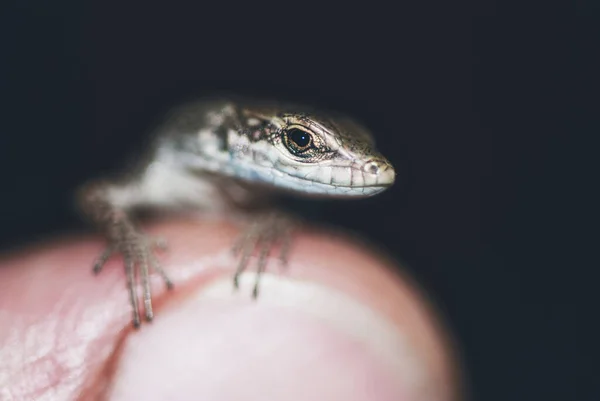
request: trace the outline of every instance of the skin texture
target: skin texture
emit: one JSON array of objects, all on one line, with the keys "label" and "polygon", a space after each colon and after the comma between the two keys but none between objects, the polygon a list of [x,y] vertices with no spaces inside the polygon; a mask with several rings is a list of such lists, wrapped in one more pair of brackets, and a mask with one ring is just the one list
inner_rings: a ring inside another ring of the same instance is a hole
[{"label": "skin texture", "polygon": [[257,301],[251,301],[254,274],[243,275],[239,292],[234,294],[230,281],[236,265],[228,250],[240,228],[225,221],[195,221],[172,220],[148,226],[148,232],[169,239],[169,250],[160,256],[176,287],[168,293],[158,277],[153,277],[156,320],[133,331],[123,269],[119,257],[109,261],[101,275],[94,277],[88,267],[104,244],[100,236],[62,238],[29,247],[0,258],[0,400],[69,400],[122,399],[202,399],[453,400],[458,399],[459,377],[452,344],[425,299],[409,279],[392,273],[393,264],[354,241],[323,232],[305,231],[296,234],[288,269],[280,272],[276,263],[270,263]]}]

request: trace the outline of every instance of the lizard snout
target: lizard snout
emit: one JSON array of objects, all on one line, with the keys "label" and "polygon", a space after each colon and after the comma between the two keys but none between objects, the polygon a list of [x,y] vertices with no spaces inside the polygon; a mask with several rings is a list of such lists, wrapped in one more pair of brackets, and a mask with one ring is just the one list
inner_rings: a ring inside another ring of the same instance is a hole
[{"label": "lizard snout", "polygon": [[372,181],[374,178],[375,185],[386,186],[390,186],[394,183],[395,179],[395,171],[393,167],[387,160],[383,159],[371,159],[365,163],[362,167],[362,171],[367,174],[372,176],[372,180],[365,180],[368,181]]}]

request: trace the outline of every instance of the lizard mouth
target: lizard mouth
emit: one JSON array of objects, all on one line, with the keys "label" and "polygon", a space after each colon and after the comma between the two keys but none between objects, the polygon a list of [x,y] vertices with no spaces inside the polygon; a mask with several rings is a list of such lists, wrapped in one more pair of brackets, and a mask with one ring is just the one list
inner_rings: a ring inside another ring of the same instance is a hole
[{"label": "lizard mouth", "polygon": [[275,169],[273,165],[261,166],[243,164],[234,170],[234,177],[268,187],[273,187],[299,196],[353,198],[361,198],[373,196],[384,191],[394,184],[396,174],[390,164],[379,166],[376,170],[372,169],[372,163],[365,163],[366,168],[356,165],[320,166],[301,168],[297,166],[279,164]]},{"label": "lizard mouth", "polygon": [[280,171],[276,173],[271,172],[265,180],[259,179],[266,183],[299,195],[314,196],[341,197],[350,197],[354,198],[369,197],[382,192],[394,184],[395,174],[394,170],[390,168],[375,174],[366,174],[348,173],[349,169],[344,169],[347,173],[343,176],[335,179],[319,180],[313,175],[308,174],[303,176],[288,174]]}]

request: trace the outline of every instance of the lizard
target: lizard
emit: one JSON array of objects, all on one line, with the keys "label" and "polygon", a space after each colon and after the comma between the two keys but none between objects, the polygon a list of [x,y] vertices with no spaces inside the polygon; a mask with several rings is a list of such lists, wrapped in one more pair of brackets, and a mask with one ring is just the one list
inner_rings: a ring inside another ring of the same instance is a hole
[{"label": "lizard", "polygon": [[[115,179],[98,179],[87,182],[78,189],[76,198],[80,211],[104,236],[109,244],[93,264],[93,272],[98,274],[113,254],[122,254],[134,328],[141,326],[137,287],[141,281],[145,321],[151,321],[154,316],[150,283],[151,270],[160,275],[169,290],[173,288],[173,283],[154,254],[158,248],[166,248],[166,241],[148,236],[136,224],[136,210],[172,211],[190,209],[216,214],[240,211],[244,214],[262,204],[267,211],[270,205],[267,201],[279,192],[305,197],[360,198],[379,194],[394,183],[396,173],[389,161],[376,150],[372,134],[368,129],[345,115],[318,112],[311,108],[273,101],[227,98],[203,98],[185,103],[171,110],[155,128],[142,157],[138,158],[137,167]],[[270,251],[279,245],[281,265],[287,264],[294,222],[284,214],[267,212],[256,213],[257,218],[242,231],[231,250],[240,259],[232,281],[236,289],[239,284],[239,276],[246,269],[251,255],[258,249],[259,253],[253,297],[257,297],[260,274],[264,271]]]}]

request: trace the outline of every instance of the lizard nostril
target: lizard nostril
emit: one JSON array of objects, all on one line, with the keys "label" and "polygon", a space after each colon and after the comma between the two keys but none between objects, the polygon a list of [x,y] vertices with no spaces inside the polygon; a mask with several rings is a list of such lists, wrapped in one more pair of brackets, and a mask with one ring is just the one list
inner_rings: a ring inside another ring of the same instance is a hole
[{"label": "lizard nostril", "polygon": [[386,159],[372,159],[364,164],[362,168],[364,172],[368,174],[370,178],[367,180],[374,180],[374,185],[383,186],[389,186],[393,184],[395,180],[395,172],[393,168]]},{"label": "lizard nostril", "polygon": [[367,163],[363,166],[363,170],[368,173],[371,174],[375,175],[379,173],[380,171],[380,163],[379,163],[375,161],[371,161]]}]

